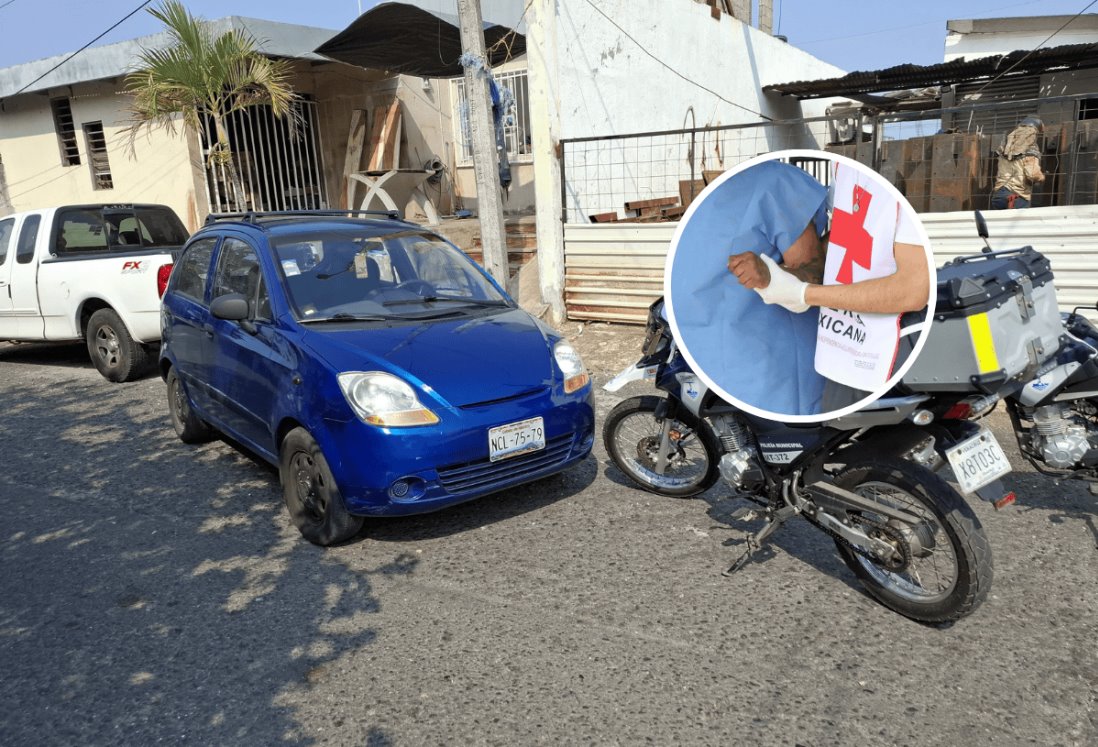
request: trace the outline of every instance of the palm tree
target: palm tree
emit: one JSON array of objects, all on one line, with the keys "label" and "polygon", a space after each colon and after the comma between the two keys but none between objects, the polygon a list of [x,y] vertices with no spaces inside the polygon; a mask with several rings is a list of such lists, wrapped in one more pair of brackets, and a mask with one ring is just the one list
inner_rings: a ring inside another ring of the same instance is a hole
[{"label": "palm tree", "polygon": [[233,186],[235,205],[244,206],[243,184],[234,162],[225,122],[232,113],[258,105],[269,105],[276,118],[292,113],[296,98],[289,81],[292,71],[287,61],[268,58],[258,51],[258,42],[243,30],[232,29],[215,38],[203,20],[191,15],[179,0],[165,0],[159,8],[150,8],[149,13],[163,23],[172,43],[166,48],[141,50],[138,69],[126,77],[125,88],[134,97],[130,106],[130,148],[141,130],[162,127],[173,133],[180,117],[185,130],[200,134],[204,115],[212,119],[217,142],[211,146],[207,166],[217,164],[227,169]]}]

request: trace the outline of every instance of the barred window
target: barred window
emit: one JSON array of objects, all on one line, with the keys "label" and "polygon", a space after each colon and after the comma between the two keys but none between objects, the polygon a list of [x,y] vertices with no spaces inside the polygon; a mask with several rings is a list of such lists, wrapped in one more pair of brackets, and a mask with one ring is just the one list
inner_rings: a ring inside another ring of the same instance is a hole
[{"label": "barred window", "polygon": [[101,121],[84,123],[82,127],[85,134],[88,155],[92,178],[93,188],[97,190],[113,189],[113,182],[110,167],[105,136]]},{"label": "barred window", "polygon": [[51,107],[60,150],[62,166],[75,166],[80,165],[80,159],[75,130],[75,126],[70,103],[68,98],[51,99]]},{"label": "barred window", "polygon": [[[527,71],[493,73],[501,92],[509,92],[509,97],[514,103],[504,115],[504,136],[510,161],[532,161]],[[453,80],[454,121],[455,135],[459,164],[468,165],[472,163],[472,150],[469,111],[464,79]]]}]

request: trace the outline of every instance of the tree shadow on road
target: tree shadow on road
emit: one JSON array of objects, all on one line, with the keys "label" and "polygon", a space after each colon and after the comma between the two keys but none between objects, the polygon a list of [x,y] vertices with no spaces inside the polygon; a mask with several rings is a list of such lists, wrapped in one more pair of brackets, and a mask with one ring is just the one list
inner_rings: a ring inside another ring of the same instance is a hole
[{"label": "tree shadow on road", "polygon": [[[374,590],[380,578],[414,576],[419,561],[411,555],[376,553],[359,568],[350,568],[338,551],[325,551],[305,543],[284,518],[277,485],[270,472],[214,443],[194,450],[178,443],[165,417],[136,406],[112,384],[73,381],[61,388],[31,385],[6,387],[0,440],[6,468],[0,476],[0,495],[8,520],[0,538],[0,730],[9,744],[186,741],[202,744],[311,744],[314,740],[297,711],[311,688],[330,674],[332,662],[376,643],[377,633],[369,621],[382,605]],[[374,724],[348,741],[386,744],[390,738]],[[232,462],[233,483],[223,483],[212,463]],[[161,397],[159,381],[133,384]],[[332,719],[338,719],[340,704],[332,704]]]},{"label": "tree shadow on road", "polygon": [[48,366],[66,368],[93,368],[87,347],[81,342],[65,342],[61,343],[0,343],[0,361],[6,364],[14,364],[38,366]]},{"label": "tree shadow on road", "polygon": [[[30,366],[45,366],[54,368],[95,370],[85,342],[45,342],[43,343],[0,343],[0,363]],[[148,378],[154,375],[156,366],[150,365],[147,370],[140,372],[139,378]]]}]

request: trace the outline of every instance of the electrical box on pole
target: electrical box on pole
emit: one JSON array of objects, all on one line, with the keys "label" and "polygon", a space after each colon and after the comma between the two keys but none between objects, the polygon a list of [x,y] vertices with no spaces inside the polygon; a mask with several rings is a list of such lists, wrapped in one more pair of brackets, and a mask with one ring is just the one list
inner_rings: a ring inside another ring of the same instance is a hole
[{"label": "electrical box on pole", "polygon": [[509,276],[499,170],[499,161],[488,81],[488,64],[484,41],[482,17],[479,0],[457,0],[462,47],[466,57],[473,63],[465,66],[464,76],[470,135],[477,192],[477,210],[480,226],[484,267],[501,286],[506,287]]}]

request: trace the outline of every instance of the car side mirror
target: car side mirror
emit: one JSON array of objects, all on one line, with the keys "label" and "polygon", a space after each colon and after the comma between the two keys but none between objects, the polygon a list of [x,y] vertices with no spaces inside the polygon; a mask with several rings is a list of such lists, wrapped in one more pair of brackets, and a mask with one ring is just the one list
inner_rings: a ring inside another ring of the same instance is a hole
[{"label": "car side mirror", "polygon": [[249,303],[243,295],[238,293],[230,293],[217,298],[211,303],[210,312],[215,318],[238,322],[244,330],[250,333],[254,333],[256,328],[250,320],[250,312]]}]

